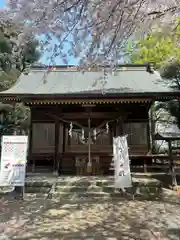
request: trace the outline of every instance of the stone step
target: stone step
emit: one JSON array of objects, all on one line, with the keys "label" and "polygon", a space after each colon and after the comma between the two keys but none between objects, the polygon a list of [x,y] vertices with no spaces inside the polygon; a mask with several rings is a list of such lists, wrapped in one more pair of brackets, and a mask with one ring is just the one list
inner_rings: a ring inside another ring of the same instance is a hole
[{"label": "stone step", "polygon": [[[59,193],[64,192],[72,193],[76,192],[80,193],[78,192],[102,192],[109,193],[114,192],[114,185],[108,185],[106,186],[99,187],[95,186],[89,187],[88,188],[76,186],[66,186],[64,187],[60,186],[56,187],[54,191]],[[138,185],[139,186],[134,186],[131,188],[127,189],[127,191],[134,192],[138,191],[143,192],[159,192],[162,188],[159,186],[154,186]]]},{"label": "stone step", "polygon": [[51,187],[53,183],[51,182],[45,181],[36,180],[32,181],[26,181],[25,183],[25,187]]},{"label": "stone step", "polygon": [[59,201],[68,200],[76,200],[100,199],[115,199],[128,198],[133,199],[134,197],[137,198],[153,199],[157,199],[161,198],[161,194],[152,193],[144,193],[140,194],[124,193],[124,194],[119,192],[115,193],[116,192],[109,193],[101,192],[75,193],[71,194],[73,193],[67,194],[69,193],[60,193],[54,192],[56,193],[49,194],[49,198],[50,198],[53,200]]},{"label": "stone step", "polygon": [[113,178],[111,177],[112,178],[107,177],[107,181],[105,177],[104,178],[98,177],[100,178],[96,177],[92,178],[91,176],[89,177],[80,177],[64,178],[57,178],[56,183],[56,184],[60,186],[62,185],[79,186],[87,187],[93,184],[94,185],[100,186],[103,185],[111,183],[113,183]]},{"label": "stone step", "polygon": [[57,199],[55,200],[59,199],[60,200],[67,199],[72,200],[70,199],[75,199],[92,198],[110,198],[111,196],[112,195],[107,193],[101,192],[91,192],[85,193],[81,192],[77,193],[78,192],[70,193],[69,194],[64,192],[62,193],[55,192],[48,196],[52,199]]},{"label": "stone step", "polygon": [[[119,191],[109,193],[105,192],[85,192],[87,193],[80,192],[68,193],[64,192],[58,193],[60,192],[44,193],[26,193],[24,194],[24,198],[25,200],[42,199],[51,199],[55,201],[67,201],[65,200],[71,201],[100,200],[112,200],[131,199],[135,198],[136,199],[156,199],[168,197],[166,192],[168,191],[175,196],[176,194],[174,191],[165,189],[161,189],[163,190],[159,192],[144,192],[140,194],[136,194],[135,192],[127,192],[123,194],[122,192],[117,192]],[[177,200],[177,195],[176,198]]]},{"label": "stone step", "polygon": [[97,192],[102,191],[102,187],[94,186],[85,187],[83,186],[56,186],[55,189],[56,192],[78,192],[97,191]]},{"label": "stone step", "polygon": [[[95,193],[100,194],[98,193],[105,194],[114,194],[115,190],[113,187],[106,187],[102,188],[93,188],[84,190],[83,188],[61,189],[55,189],[55,191],[54,192],[58,194],[78,194],[83,194],[90,195],[91,193]],[[162,191],[162,188],[154,187],[144,187],[139,186],[141,187],[135,187],[129,188],[125,190],[128,194],[134,194],[136,193],[148,195],[146,194],[153,194],[160,195]],[[118,193],[118,190],[117,191]]]},{"label": "stone step", "polygon": [[44,193],[45,194],[41,193],[25,193],[24,196],[24,200],[40,199],[47,199],[49,195],[50,194]]},{"label": "stone step", "polygon": [[[103,179],[91,179],[85,178],[75,180],[75,179],[67,181],[69,180],[65,179],[67,180],[58,179],[56,183],[56,186],[76,186],[89,187],[90,185],[101,186],[114,185],[114,181],[112,177],[111,178]],[[136,177],[132,177],[132,181],[133,185],[148,185],[150,186],[161,185],[161,183],[159,180],[150,178]]]},{"label": "stone step", "polygon": [[25,191],[25,195],[31,198],[39,198],[41,199],[47,197],[52,199],[56,201],[57,200],[63,201],[75,199],[78,200],[91,199],[119,199],[125,196],[131,198],[135,195],[147,198],[160,198],[162,190],[162,186],[161,182],[157,180],[147,176],[137,176],[133,175],[132,179],[133,187],[129,189],[126,189],[125,195],[121,195],[123,194],[118,191],[114,192],[114,177],[108,176],[99,177],[101,176],[94,177],[90,176],[71,176],[51,178],[35,177],[30,177],[26,179]]},{"label": "stone step", "polygon": [[50,193],[48,192],[52,189],[49,187],[38,187],[34,186],[36,187],[32,186],[26,186],[25,188],[25,192],[28,193]]},{"label": "stone step", "polygon": [[161,197],[162,193],[162,183],[155,179],[149,177],[141,176],[133,176],[132,179],[133,187],[126,190],[125,195],[118,191],[115,192],[114,187],[114,178],[109,176],[97,177],[88,176],[84,177],[78,177],[74,176],[66,177],[46,178],[42,176],[43,177],[30,177],[26,179],[25,190],[25,198],[41,199],[48,198],[55,200],[59,199],[61,201],[72,200],[84,200],[116,199],[120,199],[125,196],[126,198],[130,196],[130,200],[135,195],[139,197],[152,198],[150,197],[157,198]]},{"label": "stone step", "polygon": [[75,186],[84,187],[88,187],[92,185],[100,186],[103,185],[111,183],[112,182],[107,181],[107,183],[103,183],[100,181],[89,181],[82,180],[80,181],[73,181],[69,182],[65,181],[60,181],[56,182],[56,186]]},{"label": "stone step", "polygon": [[[127,187],[126,192],[130,193],[141,192],[139,193],[144,193],[148,192],[157,193],[161,192],[162,188],[157,186],[145,186],[137,185],[139,186],[134,186],[130,188],[128,188]],[[102,191],[105,192],[109,193],[114,192],[114,186],[104,186],[103,188],[102,186]]]}]

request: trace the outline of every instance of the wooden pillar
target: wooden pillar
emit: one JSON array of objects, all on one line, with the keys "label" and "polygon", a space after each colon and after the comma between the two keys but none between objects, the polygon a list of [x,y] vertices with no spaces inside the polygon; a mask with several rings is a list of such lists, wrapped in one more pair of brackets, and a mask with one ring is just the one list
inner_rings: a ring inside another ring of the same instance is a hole
[{"label": "wooden pillar", "polygon": [[58,141],[62,141],[61,157],[58,162],[58,174],[60,175],[62,172],[62,168],[61,170],[62,163],[64,156],[66,144],[66,123],[63,123],[63,132],[62,136],[61,134],[59,135],[63,137]]},{"label": "wooden pillar", "polygon": [[62,142],[63,140],[62,152],[64,155],[66,148],[65,150],[66,146],[66,125],[67,124],[63,123],[63,137]]},{"label": "wooden pillar", "polygon": [[115,135],[115,136],[119,136],[123,135],[123,121],[124,120],[120,119],[116,122],[115,127],[115,131],[114,129],[115,133],[114,131]]},{"label": "wooden pillar", "polygon": [[30,164],[31,160],[32,160],[32,172],[36,171],[35,170],[35,158],[32,159],[32,153],[33,139],[33,129],[32,114],[32,109],[31,109],[30,124],[28,135],[28,160],[27,165]]},{"label": "wooden pillar", "polygon": [[144,158],[144,164],[143,165],[144,173],[147,173],[147,160],[148,159]]},{"label": "wooden pillar", "polygon": [[[114,124],[113,122],[112,129],[112,133],[113,137],[116,137],[117,135],[117,122],[115,122]],[[113,139],[112,142],[113,144]]]},{"label": "wooden pillar", "polygon": [[174,160],[172,154],[172,141],[170,140],[168,140],[169,155],[170,165],[170,171],[172,178],[172,184],[173,188],[175,186],[177,186],[177,182],[176,175],[174,167]]},{"label": "wooden pillar", "polygon": [[156,119],[154,119],[154,113],[153,108],[155,103],[153,102],[155,101],[153,101],[150,107],[149,112],[149,119],[150,117],[149,122],[149,133],[150,131],[149,135],[150,141],[150,146],[152,150],[153,153],[155,150],[155,141],[154,137],[156,128]]},{"label": "wooden pillar", "polygon": [[[148,120],[147,125],[147,139],[148,151],[149,153],[152,149],[151,144],[151,136],[150,127],[150,123]],[[153,134],[154,136],[154,133]]]},{"label": "wooden pillar", "polygon": [[54,154],[55,152],[54,156],[53,169],[53,174],[57,174],[56,175],[58,174],[58,170],[59,154],[59,134],[60,136],[59,132],[60,128],[59,127],[59,122],[60,121],[56,120],[55,125],[55,145]]}]

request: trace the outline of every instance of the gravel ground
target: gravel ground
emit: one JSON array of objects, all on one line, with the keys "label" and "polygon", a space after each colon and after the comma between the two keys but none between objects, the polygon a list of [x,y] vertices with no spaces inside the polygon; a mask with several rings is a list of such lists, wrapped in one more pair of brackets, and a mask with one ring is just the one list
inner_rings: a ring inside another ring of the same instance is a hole
[{"label": "gravel ground", "polygon": [[41,240],[79,239],[98,240],[105,239],[109,240],[122,239],[141,240],[166,239],[180,239],[180,201],[173,201],[167,200],[162,202],[154,201],[124,200],[94,201],[68,202],[55,202],[43,199],[31,199],[23,201],[3,203],[5,202],[1,201],[0,212],[0,240],[16,239],[33,240]]}]

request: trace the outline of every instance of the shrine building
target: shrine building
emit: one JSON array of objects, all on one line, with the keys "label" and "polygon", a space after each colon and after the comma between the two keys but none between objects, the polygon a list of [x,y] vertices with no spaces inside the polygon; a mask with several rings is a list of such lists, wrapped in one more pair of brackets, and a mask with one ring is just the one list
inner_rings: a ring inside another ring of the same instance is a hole
[{"label": "shrine building", "polygon": [[110,166],[113,154],[113,137],[116,136],[128,135],[129,156],[132,164],[142,160],[147,163],[150,159],[151,148],[150,139],[149,108],[154,101],[167,101],[179,97],[179,93],[167,87],[159,75],[151,69],[150,65],[119,65],[115,72],[109,73],[104,70],[95,70],[80,72],[77,67],[71,66],[52,66],[50,71],[43,67],[33,67],[28,72],[22,73],[14,86],[7,90],[0,93],[0,101],[8,103],[22,102],[31,109],[31,123],[29,131],[28,170],[34,172],[42,171],[59,173],[61,175],[86,175],[88,162],[91,166],[91,174],[96,175],[102,174],[105,175],[111,173]]}]

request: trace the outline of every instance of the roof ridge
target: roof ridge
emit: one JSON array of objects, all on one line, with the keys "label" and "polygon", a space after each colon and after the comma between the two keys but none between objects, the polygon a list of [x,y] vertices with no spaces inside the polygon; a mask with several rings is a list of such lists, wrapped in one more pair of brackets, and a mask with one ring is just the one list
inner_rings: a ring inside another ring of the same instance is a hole
[{"label": "roof ridge", "polygon": [[[68,66],[62,65],[43,66],[39,66],[35,65],[36,66],[30,66],[32,67],[28,70],[31,71],[51,71],[58,72],[62,71],[67,72],[101,72],[101,70],[103,71],[106,69],[110,68],[110,66],[101,66],[95,67],[88,69],[89,68],[82,70],[79,66],[73,65],[66,65]],[[119,64],[115,67],[114,71],[146,71],[150,73],[152,73],[154,72],[152,68],[151,64]]]}]

